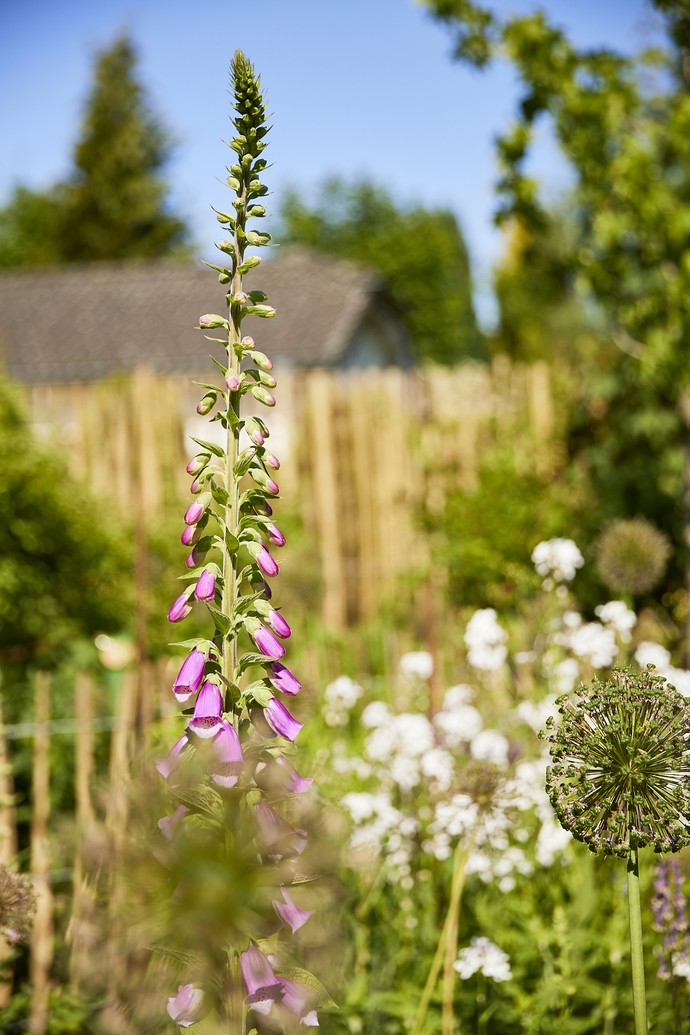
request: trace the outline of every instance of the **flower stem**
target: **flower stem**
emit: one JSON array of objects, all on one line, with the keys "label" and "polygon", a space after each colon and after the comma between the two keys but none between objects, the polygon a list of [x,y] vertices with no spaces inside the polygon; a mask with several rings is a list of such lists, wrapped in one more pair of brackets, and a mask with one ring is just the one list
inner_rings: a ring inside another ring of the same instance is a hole
[{"label": "flower stem", "polygon": [[645,987],[640,898],[638,848],[629,851],[627,866],[627,878],[631,957],[633,1000],[635,1023],[635,1035],[647,1035],[648,1031],[647,1021]]},{"label": "flower stem", "polygon": [[473,838],[468,845],[457,844],[454,855],[450,899],[442,931],[420,1000],[413,1027],[413,1035],[421,1035],[422,1029],[432,995],[443,963],[444,969],[442,999],[442,1035],[452,1035],[453,1027],[453,999],[454,977],[453,965],[456,955],[460,909],[464,885],[466,864],[472,849]]}]

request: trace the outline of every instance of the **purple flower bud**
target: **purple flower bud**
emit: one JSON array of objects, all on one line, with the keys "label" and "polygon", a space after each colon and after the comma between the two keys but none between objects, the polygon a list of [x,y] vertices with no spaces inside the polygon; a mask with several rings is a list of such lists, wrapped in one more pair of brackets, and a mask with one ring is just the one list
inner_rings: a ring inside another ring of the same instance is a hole
[{"label": "purple flower bud", "polygon": [[172,1020],[182,1027],[188,1027],[199,1021],[203,1015],[203,1004],[204,994],[203,990],[194,984],[188,983],[181,987],[175,996],[168,997],[167,1011]]},{"label": "purple flower bud", "polygon": [[225,318],[217,314],[203,314],[199,319],[199,327],[203,329],[210,329],[220,327],[228,327],[228,323]]},{"label": "purple flower bud", "polygon": [[258,649],[267,657],[273,659],[278,659],[285,654],[285,648],[268,629],[261,625],[254,630],[249,629],[252,636]]},{"label": "purple flower bud", "polygon": [[282,532],[274,523],[271,522],[266,525],[266,532],[271,542],[276,545],[281,547],[285,545],[286,539]]},{"label": "purple flower bud", "polygon": [[250,942],[249,949],[240,955],[240,966],[248,994],[244,1001],[247,1006],[259,1013],[265,1015],[269,1013],[274,1003],[282,999],[283,989],[283,982],[276,977],[268,960],[254,944]]},{"label": "purple flower bud", "polygon": [[210,453],[199,453],[189,461],[186,467],[187,474],[194,476],[200,473],[207,465],[210,459]]},{"label": "purple flower bud", "polygon": [[231,391],[236,391],[240,386],[240,381],[238,377],[234,374],[229,374],[226,378],[225,382],[227,387]]},{"label": "purple flower bud", "polygon": [[291,928],[292,933],[295,933],[299,928],[303,926],[313,913],[313,911],[304,910],[299,908],[283,886],[281,892],[284,902],[274,900],[273,904],[276,911],[281,920]]},{"label": "purple flower bud", "polygon": [[271,469],[276,470],[280,469],[280,462],[278,458],[273,454],[269,452],[264,452],[264,459],[266,463]]},{"label": "purple flower bud", "polygon": [[248,300],[248,296],[246,292],[242,291],[237,291],[230,296],[230,301],[235,304],[244,305]]},{"label": "purple flower bud", "polygon": [[163,836],[169,840],[173,839],[175,829],[179,824],[183,817],[188,811],[187,807],[181,804],[175,810],[172,816],[166,816],[159,819],[157,824]]},{"label": "purple flower bud", "polygon": [[277,484],[261,467],[254,467],[250,469],[249,473],[252,478],[259,486],[272,495],[278,495],[279,489]]},{"label": "purple flower bud", "polygon": [[274,609],[270,609],[267,616],[267,622],[270,627],[276,634],[282,638],[289,638],[291,635],[291,630],[289,625],[282,615]]},{"label": "purple flower bud", "polygon": [[193,501],[190,505],[185,513],[184,518],[185,523],[189,526],[196,524],[202,516],[204,512],[204,506],[198,501]]},{"label": "purple flower bud", "polygon": [[252,387],[251,392],[255,399],[265,405],[271,407],[275,406],[276,400],[274,396],[262,385],[256,385]]},{"label": "purple flower bud", "polygon": [[188,600],[188,594],[186,591],[176,599],[170,609],[167,616],[169,621],[172,623],[178,622],[184,618],[191,612],[192,608]]},{"label": "purple flower bud", "polygon": [[250,436],[253,443],[258,446],[262,446],[265,440],[264,436],[261,431],[257,427],[251,431]]},{"label": "purple flower bud", "polygon": [[273,363],[264,353],[257,350],[250,352],[250,356],[256,366],[265,371],[270,371],[273,367]]},{"label": "purple flower bud", "polygon": [[237,784],[243,765],[243,754],[241,744],[235,728],[228,721],[223,721],[220,728],[213,741],[213,746],[216,759],[210,770],[213,781],[218,785],[229,788]]},{"label": "purple flower bud", "polygon": [[215,595],[216,579],[215,575],[205,569],[201,574],[196,584],[194,591],[194,596],[197,601],[205,601],[214,599]]},{"label": "purple flower bud", "polygon": [[187,657],[183,663],[175,680],[172,689],[180,703],[184,702],[198,690],[202,682],[206,660],[204,653],[195,649]]},{"label": "purple flower bud", "polygon": [[294,742],[303,725],[297,721],[281,703],[275,698],[271,698],[267,706],[263,709],[265,718],[269,726],[279,735],[290,741]]},{"label": "purple flower bud", "polygon": [[196,539],[200,538],[201,532],[198,528],[192,525],[185,526],[185,528],[181,536],[181,543],[187,546],[192,544]]},{"label": "purple flower bud", "polygon": [[269,679],[273,686],[284,693],[291,695],[296,695],[301,688],[301,684],[289,669],[276,660],[269,668]]},{"label": "purple flower bud", "polygon": [[187,557],[185,563],[187,568],[195,568],[198,564],[198,559],[197,554],[195,549]]},{"label": "purple flower bud", "polygon": [[269,577],[275,577],[279,572],[279,567],[277,563],[266,548],[262,546],[255,555],[256,562],[263,574]]},{"label": "purple flower bud", "polygon": [[202,486],[198,478],[195,478],[193,482],[191,483],[190,488],[190,492],[193,496],[197,494],[201,491]]},{"label": "purple flower bud", "polygon": [[200,738],[207,739],[215,736],[222,727],[222,698],[219,686],[207,680],[203,685],[197,698],[192,719],[189,724],[189,728]]},{"label": "purple flower bud", "polygon": [[188,734],[184,734],[172,747],[164,759],[158,760],[155,764],[157,771],[168,781],[180,764],[182,754],[189,742]]},{"label": "purple flower bud", "polygon": [[196,408],[198,414],[204,416],[209,413],[215,404],[217,399],[217,392],[209,391],[201,399]]},{"label": "purple flower bud", "polygon": [[251,350],[255,344],[253,337],[247,335],[242,337],[241,344],[245,351]]}]

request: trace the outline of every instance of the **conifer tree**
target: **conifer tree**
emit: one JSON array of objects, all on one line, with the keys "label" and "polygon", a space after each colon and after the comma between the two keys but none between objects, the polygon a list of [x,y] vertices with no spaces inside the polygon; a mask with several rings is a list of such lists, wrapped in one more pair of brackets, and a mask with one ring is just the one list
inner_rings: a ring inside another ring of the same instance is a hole
[{"label": "conifer tree", "polygon": [[119,259],[167,254],[184,242],[185,230],[182,222],[167,211],[165,198],[166,190],[160,171],[168,155],[169,143],[166,133],[147,105],[143,90],[135,76],[136,55],[131,40],[124,36],[98,55],[92,91],[86,103],[81,135],[74,152],[75,172],[65,191],[61,215],[64,260]]}]

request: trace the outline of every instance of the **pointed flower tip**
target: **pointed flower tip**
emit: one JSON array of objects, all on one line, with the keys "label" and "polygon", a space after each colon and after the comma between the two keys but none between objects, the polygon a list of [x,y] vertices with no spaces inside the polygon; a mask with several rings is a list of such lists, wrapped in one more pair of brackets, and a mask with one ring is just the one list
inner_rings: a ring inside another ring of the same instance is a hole
[{"label": "pointed flower tip", "polygon": [[269,677],[270,681],[275,688],[290,695],[296,695],[301,688],[301,683],[288,668],[279,662],[276,662],[270,666],[270,673]]},{"label": "pointed flower tip", "polygon": [[275,577],[279,572],[279,565],[264,546],[257,553],[255,559],[258,566],[266,577]]},{"label": "pointed flower tip", "polygon": [[191,611],[192,607],[189,603],[188,594],[185,592],[176,599],[170,609],[167,616],[168,620],[172,623],[180,621],[188,615]]},{"label": "pointed flower tip", "polygon": [[252,634],[257,647],[267,658],[278,659],[282,657],[285,653],[285,648],[268,629],[260,625]]}]

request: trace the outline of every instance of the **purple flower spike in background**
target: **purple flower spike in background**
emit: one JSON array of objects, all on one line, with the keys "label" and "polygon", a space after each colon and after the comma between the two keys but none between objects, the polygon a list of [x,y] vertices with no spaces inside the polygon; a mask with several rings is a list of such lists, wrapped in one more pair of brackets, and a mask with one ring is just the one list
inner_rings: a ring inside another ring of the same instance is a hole
[{"label": "purple flower spike in background", "polygon": [[203,1015],[203,1006],[204,994],[202,989],[190,983],[181,987],[176,995],[169,997],[167,1011],[172,1020],[182,1027],[188,1027],[200,1020]]},{"label": "purple flower spike in background", "polygon": [[293,742],[296,738],[302,728],[303,724],[299,723],[283,705],[276,698],[272,698],[264,709],[264,717],[271,728],[278,734]]},{"label": "purple flower spike in background", "polygon": [[301,1024],[308,1026],[319,1026],[316,1010],[310,1008],[313,1004],[313,996],[307,989],[290,980],[283,979],[284,993],[282,1004],[299,1019]]},{"label": "purple flower spike in background", "polygon": [[194,590],[194,596],[197,601],[204,601],[211,600],[215,597],[216,577],[210,572],[206,570],[201,573]]},{"label": "purple flower spike in background", "polygon": [[282,657],[285,653],[285,648],[268,629],[263,626],[259,625],[257,629],[251,633],[253,637],[257,647],[267,658],[276,659]]},{"label": "purple flower spike in background", "polygon": [[313,782],[313,778],[301,776],[287,760],[282,755],[276,759],[276,764],[286,771],[287,779],[287,787],[290,792],[298,794],[305,793],[311,786]]},{"label": "purple flower spike in background", "polygon": [[192,608],[189,603],[188,594],[185,592],[175,600],[168,613],[168,620],[172,623],[178,622],[187,616],[191,612]]},{"label": "purple flower spike in background", "polygon": [[222,697],[219,687],[214,683],[206,681],[200,691],[195,706],[193,716],[188,727],[200,738],[207,739],[216,735],[222,726]]},{"label": "purple flower spike in background", "polygon": [[261,1014],[268,1014],[276,1002],[281,1000],[283,993],[283,983],[276,977],[268,960],[254,944],[250,943],[249,948],[241,954],[240,959],[241,970],[248,993],[244,1001],[247,1006]]},{"label": "purple flower spike in background", "polygon": [[202,683],[206,658],[201,651],[193,650],[184,661],[174,682],[172,688],[178,700],[182,703],[187,700],[198,690]]},{"label": "purple flower spike in background", "polygon": [[293,696],[297,694],[301,688],[301,684],[289,669],[279,662],[276,662],[270,666],[269,675],[270,681],[275,688],[285,693]]}]

